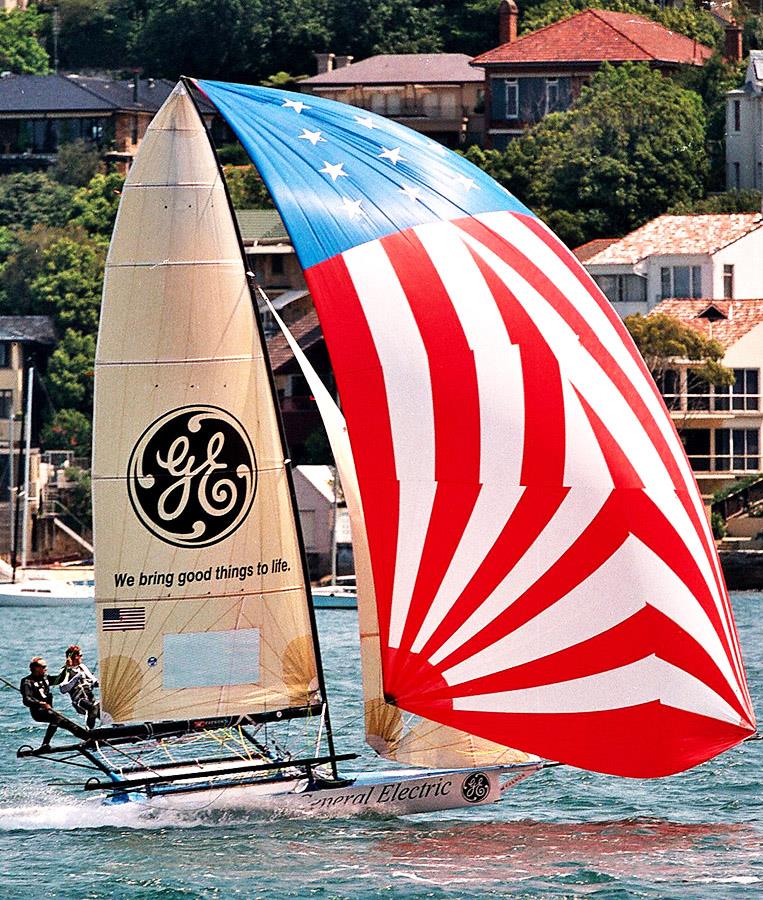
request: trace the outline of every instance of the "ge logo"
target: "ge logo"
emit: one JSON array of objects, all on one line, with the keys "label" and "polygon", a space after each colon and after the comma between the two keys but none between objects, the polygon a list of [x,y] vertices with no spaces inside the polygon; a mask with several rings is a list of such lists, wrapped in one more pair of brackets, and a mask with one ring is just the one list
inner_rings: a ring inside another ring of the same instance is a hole
[{"label": "ge logo", "polygon": [[467,802],[472,803],[477,803],[484,800],[488,796],[490,789],[490,782],[487,776],[481,772],[474,772],[466,777],[462,784],[462,795]]},{"label": "ge logo", "polygon": [[257,484],[257,467],[253,446],[241,423],[225,410],[211,406],[194,405],[172,410],[154,421],[143,433],[133,449],[128,464],[128,492],[133,509],[144,526],[161,540],[178,547],[197,548],[217,543],[230,535],[242,524],[252,506]]}]

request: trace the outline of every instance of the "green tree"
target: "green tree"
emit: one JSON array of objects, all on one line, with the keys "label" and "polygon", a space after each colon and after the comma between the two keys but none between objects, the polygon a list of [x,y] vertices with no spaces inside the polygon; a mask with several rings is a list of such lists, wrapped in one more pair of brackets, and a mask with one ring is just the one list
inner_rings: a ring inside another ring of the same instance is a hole
[{"label": "green tree", "polygon": [[21,74],[46,74],[49,70],[49,58],[40,40],[45,24],[45,18],[33,8],[24,11],[16,10],[0,15],[0,70]]},{"label": "green tree", "polygon": [[40,172],[10,174],[0,177],[0,225],[6,225],[11,227],[29,229],[36,225],[60,226],[70,218],[73,188],[58,183]]},{"label": "green tree", "polygon": [[107,174],[99,173],[94,175],[87,184],[73,195],[71,207],[71,222],[75,225],[80,225],[91,235],[109,239],[112,232],[124,183],[124,177],[114,171]]},{"label": "green tree", "polygon": [[[359,59],[382,53],[415,53],[438,52],[443,48],[443,31],[447,30],[447,23],[443,22],[442,7],[438,4],[417,4],[409,0],[372,0],[366,3],[348,3],[344,0],[329,0],[330,27],[333,34],[333,48],[342,48],[339,52],[352,54]],[[497,23],[497,3],[494,15]]]},{"label": "green tree", "polygon": [[720,214],[754,212],[761,212],[761,191],[749,189],[737,191],[729,191],[710,195],[695,201],[679,203],[671,206],[668,212],[676,215],[699,214]]},{"label": "green tree", "polygon": [[706,337],[698,330],[667,314],[653,313],[647,316],[637,314],[626,317],[624,321],[654,379],[658,382],[667,369],[675,367],[675,360],[688,360],[697,363],[689,369],[700,378],[717,386],[734,384],[734,372],[721,363],[725,348],[717,341]]},{"label": "green tree", "polygon": [[[131,41],[134,37],[134,20],[119,7],[126,5],[103,0],[57,0],[59,15],[58,55],[60,64],[64,69],[77,71],[84,69],[112,69],[116,66],[128,66]],[[52,34],[47,45],[52,46]]]},{"label": "green tree", "polygon": [[44,267],[44,256],[46,249],[62,237],[65,232],[61,229],[54,229],[38,224],[28,231],[12,231],[4,226],[5,250],[0,267],[0,313],[7,315],[42,315],[50,312],[46,305],[39,304],[39,299],[31,292],[31,286]]},{"label": "green tree", "polygon": [[230,193],[233,206],[238,209],[269,209],[274,208],[274,204],[267,189],[254,166],[249,165],[245,166],[231,166],[225,167],[225,179]]},{"label": "green tree", "polygon": [[76,410],[70,409],[64,409],[57,412],[50,421],[44,425],[41,431],[41,441],[45,449],[75,450],[84,453],[89,453],[92,435],[91,418]]},{"label": "green tree", "polygon": [[89,183],[98,171],[101,164],[100,154],[97,148],[83,140],[79,139],[60,145],[56,160],[51,170],[52,178],[59,183],[75,187],[81,187]]},{"label": "green tree", "polygon": [[86,334],[94,334],[97,329],[107,244],[102,240],[78,240],[73,237],[66,236],[59,239],[44,250],[42,269],[30,286],[31,299],[35,309],[42,310],[53,316],[59,329],[71,328]]},{"label": "green tree", "polygon": [[622,235],[665,211],[670,205],[703,197],[707,172],[707,158],[704,143],[705,120],[700,97],[645,65],[628,64],[616,68],[605,64],[569,111],[546,116],[539,124],[509,144],[505,153],[508,178],[501,178],[502,183],[546,220],[569,245],[577,245],[595,237]]},{"label": "green tree", "polygon": [[63,337],[50,358],[46,376],[46,384],[49,396],[55,407],[76,409],[87,415],[91,414],[92,410],[96,340],[94,334],[83,334],[70,328],[66,330]]}]

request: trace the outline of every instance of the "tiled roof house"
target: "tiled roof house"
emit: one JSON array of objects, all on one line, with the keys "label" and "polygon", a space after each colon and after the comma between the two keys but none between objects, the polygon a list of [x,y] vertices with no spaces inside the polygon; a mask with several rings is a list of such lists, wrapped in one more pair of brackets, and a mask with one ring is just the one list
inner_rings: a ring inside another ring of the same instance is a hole
[{"label": "tiled roof house", "polygon": [[470,64],[485,71],[486,145],[502,150],[510,138],[538,121],[549,112],[567,110],[602,63],[644,62],[668,74],[686,66],[702,66],[712,55],[712,50],[653,21],[634,14],[592,9],[585,10],[567,19],[518,37],[516,22],[518,13],[514,0],[503,0],[499,12],[501,45],[476,57]]},{"label": "tiled roof house", "polygon": [[483,116],[476,111],[482,105],[484,80],[480,71],[470,67],[471,57],[464,54],[444,53],[440,54],[380,54],[355,63],[351,57],[336,57],[332,54],[318,54],[319,74],[300,83],[300,89],[304,92],[348,103],[389,117],[450,147],[456,147],[467,140],[482,138]]},{"label": "tiled roof house", "polygon": [[663,215],[647,223],[619,240],[582,245],[575,253],[620,314],[646,313],[661,301],[669,298],[708,299],[732,299],[763,294],[759,261],[763,256],[763,215],[756,213],[701,215]]}]

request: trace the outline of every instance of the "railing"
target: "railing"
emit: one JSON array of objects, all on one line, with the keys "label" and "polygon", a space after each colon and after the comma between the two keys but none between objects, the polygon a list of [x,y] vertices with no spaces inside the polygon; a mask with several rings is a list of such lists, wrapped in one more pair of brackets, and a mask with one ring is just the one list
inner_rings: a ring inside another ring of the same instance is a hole
[{"label": "railing", "polygon": [[763,501],[763,476],[761,478],[729,494],[720,500],[716,501],[712,504],[712,512],[720,514],[725,520],[745,512]]},{"label": "railing", "polygon": [[702,474],[737,474],[755,472],[760,470],[760,456],[755,454],[713,455],[703,454],[688,454],[688,458],[693,471]]}]

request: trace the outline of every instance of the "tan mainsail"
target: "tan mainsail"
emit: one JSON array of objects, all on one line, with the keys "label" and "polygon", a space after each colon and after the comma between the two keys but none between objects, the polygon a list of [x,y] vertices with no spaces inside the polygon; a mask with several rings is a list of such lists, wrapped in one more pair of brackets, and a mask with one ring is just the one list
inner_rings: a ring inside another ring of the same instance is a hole
[{"label": "tan mainsail", "polygon": [[179,84],[153,121],[126,182],[108,258],[96,364],[95,434],[93,471],[99,659],[104,709],[117,721],[200,718],[301,706],[317,698],[316,666],[304,578],[283,451],[270,385],[231,210],[203,124],[184,88]]},{"label": "tan mainsail", "polygon": [[263,293],[272,314],[282,330],[309,384],[324,423],[341,480],[350,516],[358,593],[359,623],[366,735],[367,742],[380,756],[409,765],[424,767],[466,767],[527,761],[535,757],[526,753],[479,738],[462,731],[415,716],[404,716],[400,709],[387,703],[384,699],[377,608],[362,506],[353,457],[343,416],[309,361]]}]

